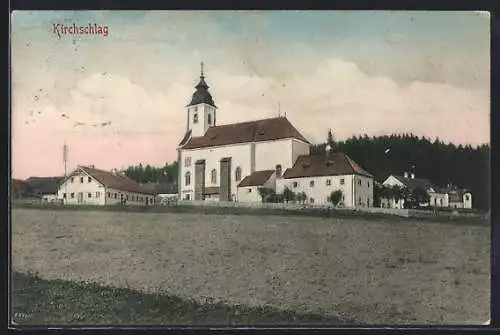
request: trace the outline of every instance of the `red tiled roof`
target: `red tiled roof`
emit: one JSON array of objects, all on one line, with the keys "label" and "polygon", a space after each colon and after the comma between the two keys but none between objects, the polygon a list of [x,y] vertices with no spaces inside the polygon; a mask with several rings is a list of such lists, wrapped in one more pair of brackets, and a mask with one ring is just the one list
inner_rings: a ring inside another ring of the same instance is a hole
[{"label": "red tiled roof", "polygon": [[282,139],[293,138],[309,143],[305,137],[284,117],[271,118],[254,121],[223,125],[208,128],[206,135],[199,137],[192,137],[186,144],[182,145],[182,149],[191,149],[216,146],[243,143],[275,140]]},{"label": "red tiled roof", "polygon": [[256,171],[249,175],[244,178],[238,185],[238,187],[260,186],[267,182],[271,176],[274,172],[274,170],[263,170],[261,171]]},{"label": "red tiled roof", "polygon": [[153,191],[139,184],[139,183],[125,175],[97,169],[91,167],[81,166],[79,168],[100,183],[106,187],[118,190],[151,195],[155,194]]},{"label": "red tiled roof", "polygon": [[293,167],[286,170],[282,177],[286,179],[305,177],[322,176],[345,175],[355,174],[369,177],[373,177],[372,175],[364,170],[355,162],[344,153],[333,153],[328,156],[324,155],[305,155],[299,156]]}]

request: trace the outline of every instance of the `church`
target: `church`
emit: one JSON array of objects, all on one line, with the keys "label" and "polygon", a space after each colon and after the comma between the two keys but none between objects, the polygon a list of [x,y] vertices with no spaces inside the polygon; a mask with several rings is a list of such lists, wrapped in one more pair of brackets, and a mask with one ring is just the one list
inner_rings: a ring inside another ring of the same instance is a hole
[{"label": "church", "polygon": [[261,198],[258,191],[260,187],[270,188],[282,193],[286,187],[297,193],[305,193],[307,203],[326,204],[332,191],[341,190],[343,195],[341,203],[347,207],[369,207],[373,205],[373,176],[364,170],[344,153],[328,153],[326,155],[310,156],[310,143],[288,119],[282,116],[232,124],[219,124],[217,118],[217,107],[206,83],[202,65],[200,79],[189,103],[186,107],[186,132],[178,147],[179,177],[178,184],[179,199],[183,200],[261,202]]}]

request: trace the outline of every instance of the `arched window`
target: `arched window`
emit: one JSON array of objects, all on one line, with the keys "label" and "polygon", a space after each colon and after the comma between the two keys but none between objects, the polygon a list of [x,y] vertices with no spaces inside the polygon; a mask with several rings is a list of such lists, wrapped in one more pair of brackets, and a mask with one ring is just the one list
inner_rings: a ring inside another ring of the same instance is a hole
[{"label": "arched window", "polygon": [[212,184],[216,184],[217,182],[217,173],[216,169],[213,169],[211,172],[211,180]]},{"label": "arched window", "polygon": [[190,172],[186,172],[185,177],[185,185],[188,186],[190,185],[191,181],[191,174]]},{"label": "arched window", "polygon": [[240,167],[237,167],[235,171],[235,179],[236,181],[240,181],[242,176],[241,177],[242,171]]},{"label": "arched window", "polygon": [[212,122],[211,115],[211,114],[207,114],[207,121],[210,126]]},{"label": "arched window", "polygon": [[282,166],[278,164],[277,166],[276,164],[276,177],[279,178],[282,176]]},{"label": "arched window", "polygon": [[198,123],[198,113],[194,113],[193,118],[193,123]]}]

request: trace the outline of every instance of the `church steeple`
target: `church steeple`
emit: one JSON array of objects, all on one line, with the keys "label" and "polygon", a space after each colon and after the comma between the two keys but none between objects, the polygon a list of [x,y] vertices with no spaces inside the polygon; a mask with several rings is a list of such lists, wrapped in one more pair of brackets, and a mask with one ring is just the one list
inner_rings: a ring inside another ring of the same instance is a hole
[{"label": "church steeple", "polygon": [[201,65],[200,80],[196,86],[196,90],[192,96],[191,102],[187,106],[187,131],[191,131],[191,135],[195,137],[202,136],[206,133],[207,129],[216,125],[216,112],[217,108],[211,95],[208,90],[209,87],[205,81],[204,70],[204,65],[202,61]]},{"label": "church steeple", "polygon": [[201,61],[201,65],[200,82],[195,86],[196,90],[192,96],[191,102],[188,105],[188,107],[204,103],[213,107],[217,108],[209,91],[208,92],[209,87],[205,80],[204,71],[204,65]]}]

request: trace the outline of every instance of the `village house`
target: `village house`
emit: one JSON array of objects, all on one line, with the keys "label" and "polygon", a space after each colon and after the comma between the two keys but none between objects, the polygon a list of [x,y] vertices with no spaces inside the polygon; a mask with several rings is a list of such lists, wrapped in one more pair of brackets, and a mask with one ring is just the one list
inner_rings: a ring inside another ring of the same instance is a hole
[{"label": "village house", "polygon": [[342,193],[342,199],[340,205],[352,208],[373,207],[373,183],[374,177],[369,173],[362,169],[360,166],[344,153],[331,153],[327,151],[326,155],[307,155],[299,156],[293,167],[286,170],[282,177],[277,180],[277,192],[283,192],[285,186],[295,193],[305,193],[307,197],[307,202],[315,204],[330,204],[329,197],[333,191],[340,190]]},{"label": "village house", "polygon": [[[178,189],[180,200],[230,201],[255,202],[262,201],[257,188],[262,187],[276,189],[278,185],[286,185],[280,179],[285,179],[293,184],[292,179],[301,178],[300,183],[305,178],[324,178],[328,175],[300,175],[299,168],[296,164],[298,160],[310,159],[314,164],[313,170],[317,168],[316,158],[310,158],[310,143],[291,123],[287,118],[282,116],[252,121],[221,125],[217,124],[217,108],[209,91],[202,69],[200,80],[190,102],[187,106],[187,117],[186,132],[178,147],[179,174]],[[344,176],[343,183],[350,185],[363,180],[363,187],[367,187],[371,176],[367,172],[357,173],[356,169],[362,170],[352,160],[340,155],[328,160],[330,165],[320,173],[330,173],[332,185],[326,185],[325,178],[323,191],[319,191],[322,187],[318,179],[317,195],[307,198],[311,201],[326,202],[326,193],[335,190],[333,185],[341,186],[340,173]],[[351,186],[348,191],[346,186],[346,203],[355,207],[359,202],[372,205],[372,193]],[[283,174],[289,169],[288,175]],[[352,163],[345,163],[347,159]],[[347,169],[346,164],[352,167]]]},{"label": "village house", "polygon": [[40,199],[45,202],[53,202],[57,200],[57,196],[58,188],[60,183],[63,179],[63,177],[31,177],[25,180],[28,185],[31,191],[31,195]]},{"label": "village house", "polygon": [[119,204],[142,205],[153,205],[155,202],[155,196],[154,191],[142,186],[138,183],[125,175],[117,172],[111,172],[97,169],[92,166],[79,166],[67,176],[61,184],[58,191],[58,197],[64,204],[79,205],[108,205]]},{"label": "village house", "polygon": [[[411,190],[414,190],[418,188],[424,190],[429,195],[429,202],[421,205],[424,206],[428,206],[446,208],[472,208],[472,194],[466,190],[459,190],[448,185],[446,189],[441,188],[434,185],[428,180],[424,178],[416,178],[414,173],[409,174],[405,172],[403,176],[393,175],[389,176],[381,185],[389,187],[397,186]],[[383,198],[381,200],[381,207],[394,208],[404,208],[405,199]]]}]

